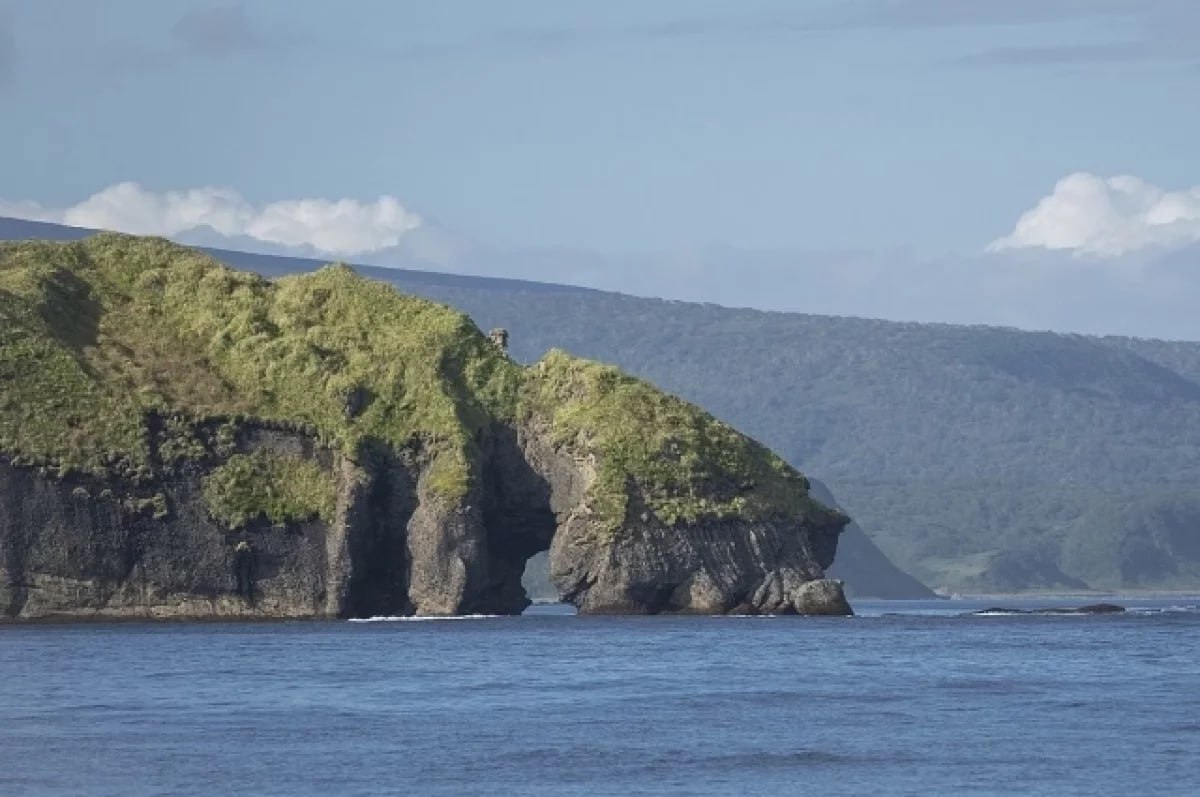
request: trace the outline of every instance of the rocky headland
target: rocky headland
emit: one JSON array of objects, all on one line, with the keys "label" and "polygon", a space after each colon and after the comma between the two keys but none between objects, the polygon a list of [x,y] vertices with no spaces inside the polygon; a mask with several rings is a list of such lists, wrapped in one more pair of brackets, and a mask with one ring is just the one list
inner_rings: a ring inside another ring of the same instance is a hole
[{"label": "rocky headland", "polygon": [[202,254],[161,240],[104,234],[74,243],[27,242],[0,246],[0,619],[156,617],[343,617],[520,612],[529,602],[519,580],[529,556],[549,549],[551,578],[561,597],[587,613],[851,613],[839,582],[824,578],[848,518],[810,498],[807,480],[768,450],[693,406],[608,366],[552,351],[532,366],[520,366],[461,313],[360,277],[341,265],[275,281],[225,268]]}]

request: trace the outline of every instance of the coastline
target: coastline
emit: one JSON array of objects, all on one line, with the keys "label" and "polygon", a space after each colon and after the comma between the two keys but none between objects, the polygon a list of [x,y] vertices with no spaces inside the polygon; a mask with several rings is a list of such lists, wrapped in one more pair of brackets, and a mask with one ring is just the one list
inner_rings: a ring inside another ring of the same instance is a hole
[{"label": "coastline", "polygon": [[1065,591],[1036,591],[1009,593],[956,593],[949,595],[938,593],[939,599],[969,601],[1015,599],[1022,600],[1113,599],[1147,600],[1181,598],[1194,598],[1200,601],[1200,588],[1194,589],[1168,590],[1155,589],[1149,590],[1121,590]]}]

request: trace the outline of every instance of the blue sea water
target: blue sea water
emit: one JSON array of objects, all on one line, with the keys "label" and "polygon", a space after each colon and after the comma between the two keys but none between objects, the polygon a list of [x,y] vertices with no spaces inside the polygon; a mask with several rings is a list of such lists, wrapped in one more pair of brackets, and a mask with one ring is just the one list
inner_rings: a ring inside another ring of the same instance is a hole
[{"label": "blue sea water", "polygon": [[577,794],[1197,795],[1200,783],[1200,599],[1124,601],[1136,611],[1112,616],[955,616],[984,605],[965,602],[859,602],[856,618],[582,618],[545,606],[522,617],[363,623],[109,624],[0,627],[0,794],[202,795]]}]

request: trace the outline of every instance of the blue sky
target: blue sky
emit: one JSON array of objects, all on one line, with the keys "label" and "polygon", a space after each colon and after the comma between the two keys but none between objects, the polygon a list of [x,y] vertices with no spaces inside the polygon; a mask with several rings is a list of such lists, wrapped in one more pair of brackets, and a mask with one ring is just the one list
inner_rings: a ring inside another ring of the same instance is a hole
[{"label": "blue sky", "polygon": [[[278,0],[226,3],[196,0],[0,0],[0,211],[58,220],[122,219],[146,212],[179,216],[236,199],[235,222],[211,225],[230,240],[386,261],[398,241],[449,268],[498,269],[559,259],[573,266],[523,267],[523,276],[580,280],[618,289],[773,306],[769,285],[758,299],[714,283],[712,294],[696,295],[664,266],[655,284],[637,280],[649,263],[689,261],[692,275],[724,251],[841,267],[887,254],[898,269],[951,257],[992,259],[1048,253],[1098,259],[1127,276],[1130,252],[1165,257],[1200,241],[1200,174],[1200,4],[1189,0],[770,0],[540,0],[358,0],[348,3]],[[341,247],[296,228],[308,218],[362,219],[371,228]],[[107,215],[67,210],[122,182],[141,191],[101,195]],[[226,193],[173,199],[164,193],[209,188]],[[893,316],[928,316],[915,305],[884,311]],[[1057,181],[1081,173],[1086,179],[1057,192]],[[1052,206],[1017,229],[1046,200]],[[400,209],[371,204],[390,196]],[[1137,184],[1105,182],[1128,174]]]}]

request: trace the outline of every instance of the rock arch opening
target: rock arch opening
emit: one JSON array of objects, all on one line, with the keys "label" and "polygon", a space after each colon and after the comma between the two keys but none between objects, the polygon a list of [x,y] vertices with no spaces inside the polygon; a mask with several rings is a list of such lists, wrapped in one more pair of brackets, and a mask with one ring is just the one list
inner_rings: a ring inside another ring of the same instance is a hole
[{"label": "rock arch opening", "polygon": [[528,561],[548,551],[558,526],[551,499],[552,490],[549,481],[533,467],[522,449],[515,429],[501,428],[494,432],[484,463],[483,474],[484,499],[483,520],[487,540],[488,572],[492,585],[486,598],[493,612],[519,614],[532,602],[523,581]]}]

